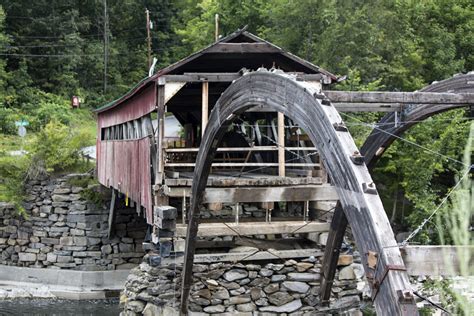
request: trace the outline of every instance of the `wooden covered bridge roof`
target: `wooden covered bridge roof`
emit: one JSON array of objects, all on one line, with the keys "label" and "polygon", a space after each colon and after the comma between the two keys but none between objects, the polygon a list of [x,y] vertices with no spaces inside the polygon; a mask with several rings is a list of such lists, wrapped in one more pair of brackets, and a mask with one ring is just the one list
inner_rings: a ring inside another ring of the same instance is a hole
[{"label": "wooden covered bridge roof", "polygon": [[237,73],[243,68],[255,70],[261,67],[268,68],[276,67],[286,72],[298,72],[308,74],[320,74],[323,82],[327,84],[333,83],[337,80],[337,76],[315,65],[310,62],[290,53],[275,45],[243,29],[235,32],[177,62],[162,69],[152,76],[145,78],[137,84],[127,93],[121,97],[98,108],[94,111],[99,114],[113,109],[130,99],[138,96],[160,77],[164,75],[194,73]]}]

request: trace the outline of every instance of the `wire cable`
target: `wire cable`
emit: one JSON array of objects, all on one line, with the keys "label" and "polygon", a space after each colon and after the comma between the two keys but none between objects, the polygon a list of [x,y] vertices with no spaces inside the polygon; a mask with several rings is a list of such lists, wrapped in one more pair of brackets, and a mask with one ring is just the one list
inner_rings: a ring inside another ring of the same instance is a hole
[{"label": "wire cable", "polygon": [[409,240],[411,239],[419,233],[423,228],[431,219],[441,207],[448,199],[453,192],[454,192],[464,179],[471,171],[474,167],[474,165],[471,165],[451,190],[445,197],[438,206],[430,215],[429,217],[425,218],[421,224],[401,243],[402,246],[406,246]]}]

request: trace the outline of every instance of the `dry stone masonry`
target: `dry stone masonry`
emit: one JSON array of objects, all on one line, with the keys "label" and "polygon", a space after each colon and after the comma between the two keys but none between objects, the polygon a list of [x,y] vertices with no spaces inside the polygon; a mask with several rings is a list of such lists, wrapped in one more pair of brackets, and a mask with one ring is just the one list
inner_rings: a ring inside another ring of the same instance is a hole
[{"label": "dry stone masonry", "polygon": [[146,230],[146,225],[143,219],[131,208],[122,208],[117,211],[115,230],[115,237],[108,239],[108,209],[105,205],[99,206],[85,198],[84,191],[95,192],[102,189],[97,185],[88,185],[91,175],[81,174],[56,178],[31,181],[27,184],[26,189],[27,194],[25,203],[26,217],[18,215],[11,204],[0,202],[0,264],[40,268],[45,267],[52,268],[86,270],[102,270],[125,269],[136,266],[142,259],[143,255],[142,244]]},{"label": "dry stone masonry", "polygon": [[[268,262],[238,263],[223,263],[195,264],[193,268],[194,282],[189,303],[190,315],[285,315],[311,315],[336,313],[350,315],[359,315],[358,308],[363,297],[362,290],[366,283],[361,280],[360,264],[346,260],[347,265],[341,266],[333,288],[333,296],[329,307],[320,307],[318,295],[321,276],[321,257],[311,257],[303,260],[292,260]],[[131,271],[121,298],[121,303],[124,308],[121,316],[148,315],[178,315],[181,289],[181,264],[164,264],[155,268],[149,265],[146,260]],[[361,261],[357,257],[355,261]]]}]

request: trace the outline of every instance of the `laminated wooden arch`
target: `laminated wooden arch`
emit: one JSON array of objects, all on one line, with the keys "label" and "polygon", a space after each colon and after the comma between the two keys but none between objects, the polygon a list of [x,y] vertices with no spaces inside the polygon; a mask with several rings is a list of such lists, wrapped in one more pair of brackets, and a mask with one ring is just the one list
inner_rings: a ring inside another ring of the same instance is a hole
[{"label": "laminated wooden arch", "polygon": [[[446,111],[465,106],[461,104],[439,104],[435,105],[427,104],[424,105],[409,107],[400,113],[400,119],[397,118],[398,114],[393,113],[389,113],[382,118],[379,123],[380,126],[373,130],[361,147],[361,151],[364,155],[366,164],[370,168],[374,166],[376,162],[388,147],[395,141],[397,137],[417,123],[434,115]],[[422,92],[443,92],[474,93],[474,71],[467,74],[459,75],[442,81],[434,83],[420,90]],[[399,122],[395,122],[397,119]]]},{"label": "laminated wooden arch", "polygon": [[[398,119],[396,113],[387,113],[379,122],[379,127],[373,130],[364,143],[361,148],[361,153],[364,157],[365,162],[369,169],[373,168],[378,160],[387,148],[404,132],[419,122],[440,113],[466,106],[461,104],[435,104],[437,105],[426,104],[406,108]],[[337,262],[345,231],[348,224],[340,203],[338,203],[335,209],[327,241],[323,265],[323,277],[320,295],[322,301],[326,301],[330,298],[332,284],[335,274],[336,267],[334,266]],[[420,90],[422,92],[447,92],[470,93],[474,92],[474,71],[467,74],[457,75],[451,78],[438,82],[432,84]],[[396,118],[401,121],[395,123]]]},{"label": "laminated wooden arch", "polygon": [[256,72],[248,74],[237,80],[223,93],[211,113],[201,144],[197,158],[193,181],[183,272],[183,283],[181,301],[181,314],[186,316],[188,299],[192,283],[192,270],[200,213],[199,209],[214,156],[220,140],[234,118],[252,106],[259,105],[281,112],[293,120],[306,131],[309,137],[318,150],[336,189],[345,213],[352,228],[366,274],[372,285],[374,302],[378,313],[386,315],[416,315],[417,311],[406,270],[382,204],[366,166],[357,154],[357,149],[352,138],[345,128],[341,128],[341,118],[336,110],[324,96],[318,94],[306,83],[293,80],[283,75],[267,72]]}]

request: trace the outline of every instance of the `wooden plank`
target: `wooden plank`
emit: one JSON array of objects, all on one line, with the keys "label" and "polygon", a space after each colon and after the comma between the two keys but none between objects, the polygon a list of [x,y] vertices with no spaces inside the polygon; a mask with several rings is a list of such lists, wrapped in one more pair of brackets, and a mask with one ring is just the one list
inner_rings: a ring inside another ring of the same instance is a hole
[{"label": "wooden plank", "polygon": [[[291,221],[276,222],[241,222],[237,224],[233,222],[231,223],[204,223],[200,224],[197,236],[202,237],[229,236],[246,236],[268,234],[291,234],[296,231],[296,233],[325,232],[329,230],[329,223],[317,222]],[[177,224],[176,227],[176,237],[186,237],[187,225]]]},{"label": "wooden plank", "polygon": [[206,81],[202,83],[202,110],[201,129],[202,134],[203,136],[208,120],[208,103],[209,95],[208,97],[209,91],[209,83]]},{"label": "wooden plank", "polygon": [[[311,256],[320,257],[324,254],[318,249],[296,249],[294,250],[264,250],[253,253],[251,252],[222,253],[199,254],[195,255],[195,263],[227,262],[252,261],[263,261],[279,259],[281,258],[286,259],[290,259],[307,258]],[[184,261],[182,256],[175,258],[162,258],[162,263],[165,264],[179,263],[180,264]]]},{"label": "wooden plank", "polygon": [[339,91],[324,91],[323,93],[334,103],[340,102],[349,103],[381,103],[416,104],[467,104],[471,105],[474,104],[474,93],[460,93],[438,92],[389,92],[385,91],[369,92]]},{"label": "wooden plank", "polygon": [[[187,72],[179,75],[173,74],[169,74],[161,76],[167,83],[188,82],[200,82],[204,81],[213,82],[231,82],[240,78],[244,74],[240,72],[230,73],[215,73],[195,72],[185,73]],[[288,74],[296,76],[297,80],[302,81],[320,81],[323,79],[321,74],[313,74],[295,73],[289,72]]]},{"label": "wooden plank", "polygon": [[[334,201],[338,200],[338,196],[334,187],[327,185],[303,185],[299,186],[264,187],[233,187],[211,188],[206,188],[203,198],[203,203],[209,203],[220,202],[225,203],[248,202],[264,202],[287,201]],[[183,192],[186,197],[191,197],[191,188],[187,187],[165,187],[164,193],[169,197],[183,197]]]},{"label": "wooden plank", "polygon": [[331,294],[332,283],[334,279],[341,246],[342,244],[345,232],[348,222],[343,210],[341,203],[338,202],[332,219],[326,245],[324,259],[323,258],[322,276],[320,290],[320,297],[322,304],[328,304]]},{"label": "wooden plank", "polygon": [[[278,176],[269,177],[264,175],[260,175],[255,178],[243,178],[229,177],[209,178],[206,187],[230,187],[253,186],[282,186],[299,185],[318,184],[322,184],[321,178],[317,177],[276,177]],[[193,179],[180,178],[178,179],[171,179],[167,178],[165,181],[165,185],[169,187],[178,186],[186,186],[191,187]]]},{"label": "wooden plank", "polygon": [[274,46],[264,42],[258,42],[256,43],[218,43],[208,48],[206,52],[209,53],[278,53],[282,51]]},{"label": "wooden plank", "polygon": [[[279,163],[255,163],[251,162],[243,163],[237,163],[228,162],[224,163],[212,163],[212,167],[279,167],[282,165]],[[318,163],[286,163],[285,165],[289,167],[318,167],[321,165]],[[195,167],[197,163],[165,163],[165,167]],[[283,174],[279,176],[284,176]]]},{"label": "wooden plank", "polygon": [[112,192],[110,204],[108,222],[108,238],[111,238],[114,232],[115,212],[116,193],[116,189],[112,189]]},{"label": "wooden plank", "polygon": [[403,104],[397,103],[369,103],[347,102],[335,102],[334,105],[337,110],[341,112],[392,112],[401,111],[403,108]]},{"label": "wooden plank", "polygon": [[414,276],[454,276],[459,275],[463,272],[465,273],[469,271],[460,271],[461,262],[463,262],[463,266],[467,268],[474,266],[474,256],[471,255],[474,253],[474,246],[447,246],[431,245],[429,246],[411,246],[401,247],[400,250],[405,263],[407,267],[408,274]]},{"label": "wooden plank", "polygon": [[[251,151],[249,152],[264,151],[277,151],[279,146],[253,146],[251,147],[222,147],[217,149],[217,152],[244,152]],[[177,153],[198,152],[199,148],[166,148],[164,152],[171,153]],[[318,149],[315,147],[286,147],[286,149],[294,151],[315,151]]]},{"label": "wooden plank", "polygon": [[285,175],[285,140],[284,119],[284,114],[280,112],[278,112],[277,120],[278,130],[278,172],[279,176],[284,177]]},{"label": "wooden plank", "polygon": [[156,157],[157,161],[156,165],[157,167],[155,177],[155,184],[161,184],[163,180],[164,164],[163,144],[164,140],[164,133],[165,129],[164,126],[165,119],[164,121],[165,109],[165,84],[159,81],[157,91],[157,119],[158,123],[157,132],[157,153]]},{"label": "wooden plank", "polygon": [[184,87],[185,83],[186,82],[166,82],[165,87],[165,96],[164,100],[165,104],[175,95]]}]

